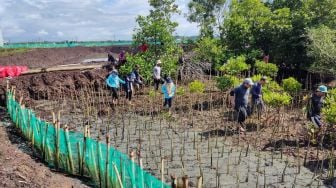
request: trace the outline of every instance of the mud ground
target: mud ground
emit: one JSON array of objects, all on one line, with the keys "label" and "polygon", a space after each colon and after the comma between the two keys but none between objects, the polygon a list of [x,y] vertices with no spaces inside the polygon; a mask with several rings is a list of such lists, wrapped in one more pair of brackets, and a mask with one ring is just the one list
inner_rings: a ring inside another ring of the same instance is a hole
[{"label": "mud ground", "polygon": [[90,184],[82,181],[74,177],[68,177],[67,175],[53,171],[44,164],[40,162],[38,157],[35,156],[28,142],[24,140],[17,131],[14,126],[9,120],[4,110],[6,109],[0,108],[0,187],[50,187],[67,188],[78,187],[82,188],[89,187]]}]

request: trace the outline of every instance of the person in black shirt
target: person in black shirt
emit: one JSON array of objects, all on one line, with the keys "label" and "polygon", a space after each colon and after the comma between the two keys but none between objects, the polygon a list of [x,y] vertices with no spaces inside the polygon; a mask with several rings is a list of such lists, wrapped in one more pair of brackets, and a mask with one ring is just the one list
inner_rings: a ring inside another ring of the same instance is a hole
[{"label": "person in black shirt", "polygon": [[323,124],[321,120],[321,113],[324,102],[324,98],[327,92],[327,87],[323,85],[322,85],[318,87],[318,88],[314,93],[310,99],[309,104],[307,116],[312,123],[314,124],[315,128],[321,128],[321,127]]}]

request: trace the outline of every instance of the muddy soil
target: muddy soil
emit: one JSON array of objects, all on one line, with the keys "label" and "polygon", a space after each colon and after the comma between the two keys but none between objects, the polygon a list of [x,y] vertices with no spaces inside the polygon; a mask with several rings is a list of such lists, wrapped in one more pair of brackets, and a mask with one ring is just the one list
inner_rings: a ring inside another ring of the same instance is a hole
[{"label": "muddy soil", "polygon": [[12,123],[9,120],[4,110],[6,109],[0,108],[0,187],[53,187],[66,188],[79,187],[81,188],[90,187],[90,184],[88,183],[72,177],[68,177],[67,175],[50,170],[47,166],[40,162],[38,157],[35,156],[29,145],[26,141],[22,139]]},{"label": "muddy soil", "polygon": [[[110,143],[119,150],[126,153],[133,149],[140,151],[144,162],[144,168],[156,176],[160,178],[160,163],[162,156],[167,159],[165,178],[168,182],[171,174],[179,176],[188,175],[191,181],[191,185],[195,186],[197,177],[203,174],[206,187],[216,187],[218,183],[223,187],[233,187],[237,186],[246,187],[258,185],[272,187],[290,187],[294,185],[301,187],[330,185],[331,180],[327,178],[328,160],[329,148],[316,145],[308,145],[302,134],[303,129],[307,123],[298,105],[278,112],[269,108],[260,121],[254,116],[247,121],[246,127],[248,131],[246,135],[240,135],[235,130],[236,124],[233,120],[232,109],[226,106],[226,94],[215,89],[215,84],[208,81],[205,94],[189,94],[187,86],[177,83],[179,88],[183,87],[186,95],[177,95],[174,101],[172,116],[166,113],[162,106],[162,94],[152,95],[149,88],[145,88],[142,93],[135,96],[132,105],[128,105],[124,97],[124,93],[120,91],[120,100],[117,106],[111,104],[111,94],[106,88],[99,91],[93,91],[87,88],[82,90],[77,98],[66,93],[60,93],[58,100],[40,100],[32,103],[32,107],[41,117],[51,122],[52,118],[51,113],[60,111],[62,119],[60,124],[67,125],[72,131],[83,132],[83,125],[90,125],[91,137],[104,141],[107,134],[111,137]],[[321,167],[321,160],[326,160]]]},{"label": "muddy soil", "polygon": [[58,65],[63,65],[68,64],[79,63],[86,59],[90,58],[103,57],[107,57],[107,52],[111,50],[113,53],[118,54],[122,50],[130,51],[130,47],[124,46],[114,46],[112,47],[76,47],[70,48],[38,49],[32,49],[27,52],[3,57],[0,58],[0,65],[10,65],[27,66],[30,68],[45,68]]}]

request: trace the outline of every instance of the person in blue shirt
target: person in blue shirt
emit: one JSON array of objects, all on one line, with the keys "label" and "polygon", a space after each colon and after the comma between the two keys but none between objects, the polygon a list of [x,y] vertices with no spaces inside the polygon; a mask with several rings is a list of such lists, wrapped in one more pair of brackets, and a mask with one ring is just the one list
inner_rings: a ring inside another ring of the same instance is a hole
[{"label": "person in blue shirt", "polygon": [[169,110],[170,113],[170,108],[172,107],[172,103],[174,95],[175,95],[176,87],[171,78],[169,77],[168,76],[165,80],[165,82],[162,86],[162,91],[164,95],[164,107]]},{"label": "person in blue shirt", "polygon": [[[253,85],[252,90],[251,88],[252,100],[252,109],[251,113],[255,112],[255,110],[259,110],[262,111],[264,107],[264,104],[262,96],[262,90],[263,86],[267,83],[267,78],[268,77],[264,76],[260,79],[260,81]],[[257,109],[258,108],[260,109]]]},{"label": "person in blue shirt", "polygon": [[112,70],[111,74],[107,77],[106,82],[107,85],[111,88],[112,92],[112,103],[115,104],[116,104],[118,99],[118,95],[117,92],[120,87],[120,83],[123,84],[125,84],[125,81],[119,78],[118,73],[118,71],[114,69],[115,70]]},{"label": "person in blue shirt", "polygon": [[240,125],[239,127],[239,131],[244,132],[245,132],[245,130],[242,126],[247,118],[251,113],[249,107],[249,101],[250,89],[253,85],[253,81],[249,78],[246,78],[243,83],[232,91],[230,93],[231,96],[234,96],[234,108],[237,113],[237,120]]}]

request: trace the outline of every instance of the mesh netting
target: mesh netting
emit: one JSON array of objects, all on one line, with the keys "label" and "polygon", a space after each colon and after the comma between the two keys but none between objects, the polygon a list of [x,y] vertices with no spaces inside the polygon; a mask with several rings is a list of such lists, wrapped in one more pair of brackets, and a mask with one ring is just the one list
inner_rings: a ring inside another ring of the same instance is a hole
[{"label": "mesh netting", "polygon": [[123,187],[127,188],[132,187],[146,188],[163,187],[170,187],[143,170],[126,155],[112,147],[85,136],[81,133],[65,130],[38,118],[32,110],[25,108],[18,103],[12,93],[8,91],[7,96],[7,106],[8,112],[12,120],[25,137],[32,142],[33,147],[40,152],[43,160],[53,167],[73,175],[88,176],[100,187]]},{"label": "mesh netting", "polygon": [[74,47],[78,46],[89,47],[110,46],[116,46],[131,45],[133,44],[132,41],[107,41],[87,42],[76,42],[73,41],[69,42],[55,42],[29,43],[16,43],[6,44],[1,48],[59,48]]}]

